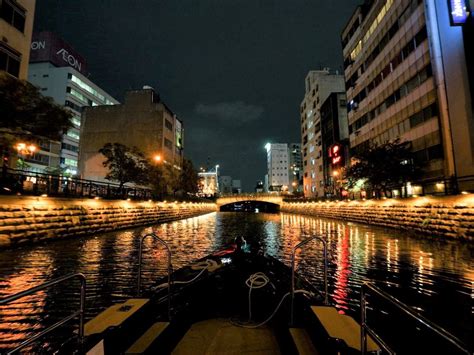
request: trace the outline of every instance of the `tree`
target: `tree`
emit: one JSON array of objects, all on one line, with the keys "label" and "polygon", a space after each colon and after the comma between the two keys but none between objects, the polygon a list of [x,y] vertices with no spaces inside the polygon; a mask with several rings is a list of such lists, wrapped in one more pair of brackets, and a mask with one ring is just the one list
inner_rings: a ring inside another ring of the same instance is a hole
[{"label": "tree", "polygon": [[52,98],[42,96],[39,89],[26,81],[19,80],[5,73],[0,73],[0,126],[4,134],[10,134],[14,136],[27,137],[36,136],[53,140],[60,140],[63,133],[74,126],[71,121],[72,113],[53,102]]},{"label": "tree", "polygon": [[372,145],[356,154],[354,157],[356,162],[346,169],[344,173],[348,188],[352,188],[362,181],[366,188],[372,189],[378,198],[382,191],[385,192],[390,189],[401,187],[409,181],[414,179],[419,173],[419,168],[414,165],[413,156],[410,142],[402,142],[398,139],[381,145]]},{"label": "tree", "polygon": [[196,170],[195,170],[191,160],[184,158],[181,172],[180,177],[180,185],[182,190],[186,193],[194,194],[198,192],[199,178]]},{"label": "tree", "polygon": [[149,171],[150,166],[143,153],[135,147],[131,148],[119,143],[107,143],[98,151],[106,157],[106,159],[102,165],[110,170],[105,177],[108,180],[118,181],[120,185],[121,189],[125,183],[131,182],[139,184],[149,183]]}]

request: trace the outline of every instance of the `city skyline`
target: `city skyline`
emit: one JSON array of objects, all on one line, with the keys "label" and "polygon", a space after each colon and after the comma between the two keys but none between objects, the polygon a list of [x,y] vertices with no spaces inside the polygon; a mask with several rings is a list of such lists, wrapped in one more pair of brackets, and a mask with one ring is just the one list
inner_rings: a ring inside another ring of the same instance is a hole
[{"label": "city skyline", "polygon": [[324,1],[312,4],[302,2],[276,5],[241,1],[237,3],[189,2],[152,4],[142,7],[126,2],[119,2],[111,9],[104,4],[85,1],[78,3],[45,0],[37,3],[34,31],[45,30],[53,31],[62,37],[87,59],[91,79],[120,101],[127,90],[140,89],[144,84],[154,87],[183,120],[186,131],[186,143],[185,156],[192,159],[196,167],[204,166],[209,156],[212,164],[220,164],[226,174],[241,177],[244,191],[253,190],[256,180],[262,180],[265,174],[266,158],[264,147],[266,142],[296,142],[300,140],[299,123],[299,107],[304,89],[304,78],[309,70],[328,66],[342,73],[342,49],[340,43],[340,33],[360,0],[347,0],[342,7],[340,2]]}]

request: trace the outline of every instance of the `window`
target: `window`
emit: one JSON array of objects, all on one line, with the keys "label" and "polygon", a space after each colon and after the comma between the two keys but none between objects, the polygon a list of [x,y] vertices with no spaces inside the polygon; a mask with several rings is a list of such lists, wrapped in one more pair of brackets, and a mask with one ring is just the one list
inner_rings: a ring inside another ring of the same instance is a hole
[{"label": "window", "polygon": [[169,121],[166,119],[165,120],[165,125],[168,130],[172,131],[173,127],[173,124]]},{"label": "window", "polygon": [[3,70],[16,77],[19,77],[21,54],[13,49],[2,42],[0,42],[0,70]]},{"label": "window", "polygon": [[77,152],[79,151],[79,147],[77,146],[72,145],[67,143],[62,143],[61,145],[61,149],[65,149],[73,152]]},{"label": "window", "polygon": [[3,0],[0,4],[1,8],[0,11],[0,17],[17,29],[22,32],[24,32],[25,22],[25,10],[22,8],[15,2],[11,0]]},{"label": "window", "polygon": [[164,138],[164,143],[165,147],[166,147],[171,150],[172,150],[173,146],[172,142],[166,138]]},{"label": "window", "polygon": [[69,130],[66,135],[69,137],[79,140],[79,134],[73,130]]}]

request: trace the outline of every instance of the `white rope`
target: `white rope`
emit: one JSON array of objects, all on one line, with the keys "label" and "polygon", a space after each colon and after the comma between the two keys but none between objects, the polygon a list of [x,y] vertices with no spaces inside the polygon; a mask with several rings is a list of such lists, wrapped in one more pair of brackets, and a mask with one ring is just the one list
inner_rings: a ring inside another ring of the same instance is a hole
[{"label": "white rope", "polygon": [[[241,327],[248,328],[257,328],[264,325],[272,319],[278,311],[286,297],[292,293],[290,292],[286,293],[281,299],[279,303],[271,315],[264,321],[258,324],[254,325],[248,324],[252,322],[252,316],[251,295],[252,289],[256,289],[265,287],[269,282],[275,290],[275,287],[266,274],[262,272],[258,272],[251,275],[245,282],[249,289],[248,301],[249,305],[249,319],[247,324],[237,322],[230,321],[233,324]],[[314,297],[314,294],[305,290],[299,289],[295,290],[295,294],[300,293],[306,294]]]},{"label": "white rope", "polygon": [[[175,280],[177,281],[172,281],[172,284],[187,284],[192,282],[199,278],[206,270],[212,271],[216,269],[217,264],[218,265],[216,261],[208,259],[209,260],[202,261],[192,265],[191,268],[194,270],[200,270],[200,272],[194,277],[190,280],[184,281]],[[168,282],[166,282],[159,285],[158,285],[153,288],[154,291],[163,288],[168,287]]]}]

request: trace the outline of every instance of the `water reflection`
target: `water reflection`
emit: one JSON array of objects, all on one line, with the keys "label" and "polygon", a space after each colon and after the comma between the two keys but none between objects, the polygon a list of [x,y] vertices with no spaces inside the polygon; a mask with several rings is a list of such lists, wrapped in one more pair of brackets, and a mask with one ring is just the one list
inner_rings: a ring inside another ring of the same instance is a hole
[{"label": "water reflection", "polygon": [[[401,300],[406,302],[466,340],[472,332],[474,285],[474,245],[465,243],[410,237],[403,233],[351,223],[286,214],[259,214],[213,213],[204,216],[143,228],[61,241],[0,252],[0,298],[68,273],[83,272],[87,279],[87,318],[91,317],[110,305],[136,294],[138,248],[140,235],[154,231],[168,242],[173,253],[173,267],[178,268],[221,247],[240,235],[245,237],[249,243],[259,243],[267,254],[275,256],[289,265],[293,247],[309,235],[326,234],[329,252],[329,284],[330,300],[343,313],[358,315],[359,285],[368,280],[375,282]],[[0,308],[0,350],[12,347],[26,338],[33,330],[41,329],[61,317],[70,313],[78,301],[78,288],[73,284],[29,296],[17,302],[12,306]],[[323,286],[322,243],[312,242],[297,253],[296,263],[301,274],[315,284]],[[152,239],[146,239],[143,263],[143,288],[148,287],[156,277],[165,273],[165,251]]]}]

